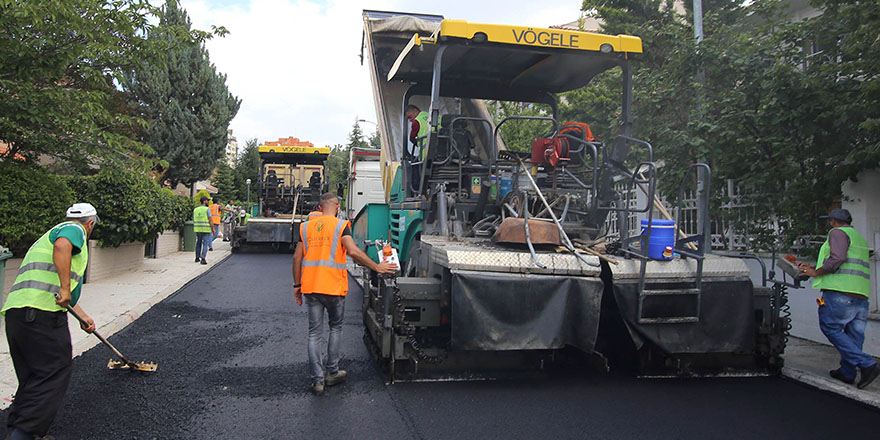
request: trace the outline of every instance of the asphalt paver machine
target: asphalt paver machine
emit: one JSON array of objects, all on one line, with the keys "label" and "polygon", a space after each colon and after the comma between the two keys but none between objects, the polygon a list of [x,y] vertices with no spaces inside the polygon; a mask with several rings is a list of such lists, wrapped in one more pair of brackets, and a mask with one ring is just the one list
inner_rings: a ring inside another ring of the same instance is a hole
[{"label": "asphalt paver machine", "polygon": [[[698,190],[699,233],[685,238],[677,230],[659,256],[652,249],[658,244],[657,161],[650,143],[631,137],[632,56],[642,53],[641,39],[568,30],[470,23],[434,15],[364,11],[364,47],[372,80],[381,144],[381,164],[387,204],[367,204],[354,220],[354,237],[374,258],[380,258],[379,246],[389,245],[397,250],[402,266],[398,275],[384,278],[368,271],[363,273],[365,341],[392,381],[476,377],[492,372],[539,368],[563,351],[582,353],[602,366],[633,371],[642,375],[753,375],[778,373],[788,325],[782,290],[753,285],[746,262],[710,253],[708,211],[711,169],[696,162],[680,186]],[[606,140],[595,140],[587,124],[558,120],[556,95],[588,84],[597,75],[612,69],[621,71],[621,107],[619,136]],[[429,112],[430,130],[423,142],[424,155],[407,156],[409,123],[403,115],[409,104]],[[542,117],[511,116],[494,123],[485,102],[506,101],[545,105],[549,110]],[[499,128],[536,120],[547,126],[547,134],[528,145],[506,145]],[[630,224],[638,219],[648,220],[642,232]],[[604,241],[604,252],[591,246]]]},{"label": "asphalt paver machine", "polygon": [[234,253],[246,247],[271,247],[276,250],[285,251],[291,249],[298,239],[298,227],[311,211],[317,209],[322,192],[327,190],[324,180],[325,162],[330,152],[329,147],[317,147],[309,145],[261,145],[257,148],[260,159],[260,179],[257,183],[259,198],[259,215],[234,228],[232,240],[232,249]]}]

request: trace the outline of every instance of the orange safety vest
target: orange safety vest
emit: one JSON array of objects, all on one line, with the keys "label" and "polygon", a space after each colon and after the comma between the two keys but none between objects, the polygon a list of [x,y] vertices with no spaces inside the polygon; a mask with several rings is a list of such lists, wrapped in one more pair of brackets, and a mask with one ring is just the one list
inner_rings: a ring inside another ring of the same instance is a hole
[{"label": "orange safety vest", "polygon": [[218,204],[210,204],[209,207],[211,215],[211,224],[218,225],[222,222],[221,221],[220,208]]},{"label": "orange safety vest", "polygon": [[313,211],[308,214],[308,220],[312,220],[322,216],[324,215],[322,211]]},{"label": "orange safety vest", "polygon": [[348,289],[348,284],[346,264],[346,253],[341,241],[342,232],[350,222],[331,216],[325,215],[300,224],[300,239],[304,248],[302,266],[301,293],[306,294],[315,293],[338,296],[345,296]]}]

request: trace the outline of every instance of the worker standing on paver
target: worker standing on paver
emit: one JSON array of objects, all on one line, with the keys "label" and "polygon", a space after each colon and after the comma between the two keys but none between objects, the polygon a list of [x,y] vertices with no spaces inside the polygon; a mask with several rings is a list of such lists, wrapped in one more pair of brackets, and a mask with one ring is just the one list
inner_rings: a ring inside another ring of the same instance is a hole
[{"label": "worker standing on paver", "polygon": [[72,345],[67,323],[67,306],[71,306],[87,324],[81,324],[83,330],[90,333],[95,330],[94,322],[77,303],[80,297],[82,281],[88,262],[88,238],[99,220],[96,209],[89,203],[76,203],[66,211],[66,221],[55,226],[38,239],[29,249],[20,266],[18,274],[0,313],[5,316],[7,339],[18,383],[18,387],[8,413],[6,438],[11,440],[43,438],[48,431],[62,402],[70,381],[72,366]]},{"label": "worker standing on paver", "polygon": [[857,386],[860,390],[865,388],[880,375],[880,367],[872,357],[862,351],[869,309],[870,279],[869,248],[867,241],[851,226],[852,218],[848,210],[835,208],[826,216],[820,217],[828,220],[832,228],[820,249],[816,268],[802,263],[798,267],[807,276],[814,277],[813,288],[821,290],[822,296],[817,300],[820,329],[839,352],[841,356],[840,368],[829,371],[830,376],[848,384],[854,384],[857,374],[857,366],[862,374]]},{"label": "worker standing on paver", "polygon": [[[294,296],[297,304],[302,306],[304,294],[308,310],[309,327],[308,340],[308,353],[311,377],[311,391],[316,395],[324,395],[325,385],[330,386],[346,381],[347,372],[338,368],[341,355],[342,331],[345,296],[348,290],[348,276],[346,266],[346,255],[351,255],[354,261],[378,273],[394,273],[398,267],[390,263],[376,263],[358,248],[351,236],[350,222],[338,219],[339,201],[335,194],[327,193],[321,197],[320,207],[323,215],[300,225],[300,240],[296,248],[293,260]],[[328,316],[329,336],[326,358],[321,344],[323,333],[323,319],[325,308]]]},{"label": "worker standing on paver", "polygon": [[[409,149],[406,155],[410,163],[423,161],[425,157],[424,145],[425,139],[429,132],[428,113],[420,110],[416,105],[408,105],[405,111],[405,116],[410,122],[410,130],[409,139],[412,146],[410,151]],[[412,165],[410,174],[411,184],[414,189],[417,189],[419,184],[421,165]]]},{"label": "worker standing on paver", "polygon": [[197,237],[195,249],[195,262],[199,262],[202,264],[207,264],[206,260],[207,250],[209,246],[209,241],[213,233],[210,218],[210,212],[208,206],[209,198],[203,195],[200,200],[202,204],[194,209],[193,214],[194,231]]}]

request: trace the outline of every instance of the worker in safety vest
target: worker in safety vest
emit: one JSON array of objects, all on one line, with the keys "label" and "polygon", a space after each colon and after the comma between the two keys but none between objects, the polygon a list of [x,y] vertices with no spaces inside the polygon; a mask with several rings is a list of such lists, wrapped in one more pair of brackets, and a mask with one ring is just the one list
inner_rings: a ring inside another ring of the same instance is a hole
[{"label": "worker in safety vest", "polygon": [[[297,304],[302,305],[304,295],[309,317],[308,352],[311,377],[311,391],[317,395],[323,395],[325,386],[331,386],[345,381],[347,374],[345,370],[339,369],[345,296],[348,290],[348,279],[346,265],[346,255],[350,255],[354,261],[378,273],[394,273],[398,266],[388,263],[376,263],[359,249],[352,238],[349,222],[336,218],[339,208],[339,200],[335,194],[327,193],[321,197],[321,216],[303,223],[300,227],[300,239],[296,247],[293,260],[294,297]],[[329,334],[326,365],[324,361],[324,347],[319,347],[323,332],[324,310],[328,314]]]},{"label": "worker in safety vest", "polygon": [[208,250],[213,252],[213,241],[220,235],[221,213],[221,208],[217,201],[217,200],[212,199],[208,207],[210,214],[210,221],[212,230],[212,234],[208,241]]},{"label": "worker in safety vest", "polygon": [[319,210],[317,210],[310,212],[308,215],[308,220],[316,219],[317,218],[323,216],[323,212]]},{"label": "worker in safety vest", "polygon": [[870,279],[869,244],[851,225],[852,217],[847,209],[834,209],[826,216],[820,217],[828,220],[832,228],[820,249],[816,268],[803,263],[799,264],[799,269],[807,276],[814,277],[813,288],[821,290],[822,296],[817,300],[820,329],[840,353],[840,368],[829,371],[830,376],[848,384],[855,383],[857,368],[862,372],[857,387],[862,390],[880,375],[880,367],[872,357],[862,351],[869,309]]},{"label": "worker in safety vest", "polygon": [[211,216],[208,205],[210,199],[203,195],[200,200],[202,204],[194,209],[193,214],[194,231],[197,237],[195,249],[195,261],[204,265],[207,264],[206,259],[207,251],[209,248],[209,242],[213,234],[211,222]]},{"label": "worker in safety vest", "polygon": [[[409,138],[411,145],[411,149],[406,152],[406,159],[412,162],[419,162],[424,160],[426,151],[424,147],[429,130],[428,113],[420,110],[416,105],[407,105],[405,115],[411,124],[411,128]],[[410,181],[413,188],[418,188],[420,176],[421,165],[412,165],[410,173]]]},{"label": "worker in safety vest", "polygon": [[6,335],[19,386],[8,412],[7,439],[23,439],[42,438],[46,435],[61,404],[69,384],[72,370],[72,353],[71,338],[67,323],[67,306],[76,311],[86,323],[80,327],[89,334],[95,330],[95,323],[82,309],[78,303],[83,279],[88,262],[88,238],[99,220],[96,209],[89,203],[76,203],[66,211],[66,221],[55,226],[39,238],[27,251],[0,314],[5,315]]},{"label": "worker in safety vest", "polygon": [[221,206],[220,208],[222,216],[222,224],[223,226],[222,230],[223,242],[229,242],[233,234],[233,226],[235,217],[237,214],[237,209],[233,203],[233,200],[229,200],[225,206]]}]

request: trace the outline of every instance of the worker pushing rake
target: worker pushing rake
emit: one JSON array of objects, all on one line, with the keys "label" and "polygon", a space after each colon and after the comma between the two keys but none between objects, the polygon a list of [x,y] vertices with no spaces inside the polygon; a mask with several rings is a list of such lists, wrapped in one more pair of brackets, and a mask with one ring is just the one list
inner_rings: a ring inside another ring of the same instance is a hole
[{"label": "worker pushing rake", "polygon": [[49,430],[71,381],[73,363],[70,355],[71,337],[68,328],[68,316],[73,315],[81,324],[83,330],[94,334],[112,350],[121,361],[110,361],[108,368],[153,372],[158,366],[154,363],[139,363],[130,361],[97,332],[95,322],[78,303],[81,298],[82,285],[89,259],[89,253],[87,240],[100,220],[96,208],[88,203],[76,203],[66,210],[66,221],[55,225],[32,244],[23,258],[18,273],[0,312],[4,315],[7,341],[19,384],[7,415],[7,437],[14,440],[44,437]]}]

